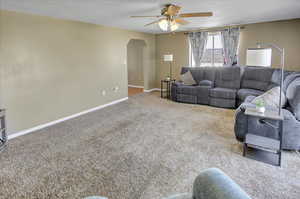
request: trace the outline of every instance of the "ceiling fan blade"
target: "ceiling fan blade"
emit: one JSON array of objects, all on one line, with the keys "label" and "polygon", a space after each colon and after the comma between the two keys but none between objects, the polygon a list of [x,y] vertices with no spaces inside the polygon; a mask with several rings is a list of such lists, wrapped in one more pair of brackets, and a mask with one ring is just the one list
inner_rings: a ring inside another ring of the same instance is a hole
[{"label": "ceiling fan blade", "polygon": [[184,13],[179,15],[179,17],[184,17],[182,18],[189,17],[208,17],[213,16],[213,13],[211,12],[201,12],[199,13]]},{"label": "ceiling fan blade", "polygon": [[180,18],[176,18],[175,21],[177,23],[181,25],[186,25],[190,23],[191,22],[189,22],[185,20]]},{"label": "ceiling fan blade", "polygon": [[160,15],[156,15],[158,16],[129,16],[132,18],[158,18],[163,16]]},{"label": "ceiling fan blade", "polygon": [[147,26],[158,23],[160,20],[155,20],[157,21],[154,21],[145,25],[146,26]]}]

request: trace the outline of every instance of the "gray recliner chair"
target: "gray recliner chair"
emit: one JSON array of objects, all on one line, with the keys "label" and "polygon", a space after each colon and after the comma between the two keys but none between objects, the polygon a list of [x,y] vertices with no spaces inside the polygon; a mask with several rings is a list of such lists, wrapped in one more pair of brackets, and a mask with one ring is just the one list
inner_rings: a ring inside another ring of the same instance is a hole
[{"label": "gray recliner chair", "polygon": [[199,104],[203,104],[208,105],[210,100],[209,93],[210,95],[210,90],[214,87],[214,83],[215,75],[216,68],[209,67],[193,68],[193,70],[191,70],[187,67],[183,67],[181,73],[182,74],[190,70],[197,84],[195,85],[184,85],[183,83],[179,82],[174,83],[171,88],[172,92],[172,100],[175,101],[187,103]]},{"label": "gray recliner chair", "polygon": [[193,187],[193,194],[189,194],[191,193],[177,194],[163,199],[250,199],[250,196],[238,185],[229,177],[219,169],[213,168],[204,171],[199,174],[199,176],[195,179]]},{"label": "gray recliner chair", "polygon": [[240,67],[224,67],[216,71],[215,89],[214,87],[210,91],[210,105],[213,106],[225,108],[235,108],[236,104],[236,98],[237,92],[240,87],[240,78],[241,74]]}]

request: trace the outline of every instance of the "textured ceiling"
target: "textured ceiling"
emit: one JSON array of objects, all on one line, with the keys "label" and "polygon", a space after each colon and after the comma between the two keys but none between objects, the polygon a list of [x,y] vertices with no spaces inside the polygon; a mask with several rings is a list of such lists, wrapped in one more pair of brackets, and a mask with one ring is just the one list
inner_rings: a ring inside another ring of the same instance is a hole
[{"label": "textured ceiling", "polygon": [[148,27],[144,27],[144,25],[156,19],[130,18],[131,15],[156,15],[160,14],[160,10],[164,4],[173,3],[182,6],[182,12],[201,12],[210,11],[214,12],[214,16],[209,18],[187,18],[191,22],[188,26],[183,26],[178,30],[188,30],[220,26],[252,23],[287,19],[300,18],[300,0],[179,0],[175,1],[157,0],[0,0],[2,9],[34,14],[74,20],[109,26],[144,32],[155,33],[161,33],[156,24]]}]

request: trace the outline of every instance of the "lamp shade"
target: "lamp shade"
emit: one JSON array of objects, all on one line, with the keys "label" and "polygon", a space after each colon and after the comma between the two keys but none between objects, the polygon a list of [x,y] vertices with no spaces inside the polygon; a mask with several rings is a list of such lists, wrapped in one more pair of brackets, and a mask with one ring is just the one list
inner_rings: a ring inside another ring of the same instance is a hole
[{"label": "lamp shade", "polygon": [[173,60],[173,55],[171,54],[167,54],[169,55],[164,55],[163,58],[165,62],[172,62]]},{"label": "lamp shade", "polygon": [[251,66],[258,66],[269,67],[271,66],[272,50],[271,48],[251,48],[247,49],[247,54],[246,65]]}]

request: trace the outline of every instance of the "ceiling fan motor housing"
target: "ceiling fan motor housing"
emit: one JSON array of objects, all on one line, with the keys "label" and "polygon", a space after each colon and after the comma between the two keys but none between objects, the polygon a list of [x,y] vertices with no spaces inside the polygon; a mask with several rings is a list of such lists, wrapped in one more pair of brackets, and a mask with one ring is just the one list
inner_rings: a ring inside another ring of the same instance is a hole
[{"label": "ceiling fan motor housing", "polygon": [[171,4],[168,4],[162,9],[161,14],[161,15],[169,17],[173,17],[177,15],[178,14],[181,7]]}]

